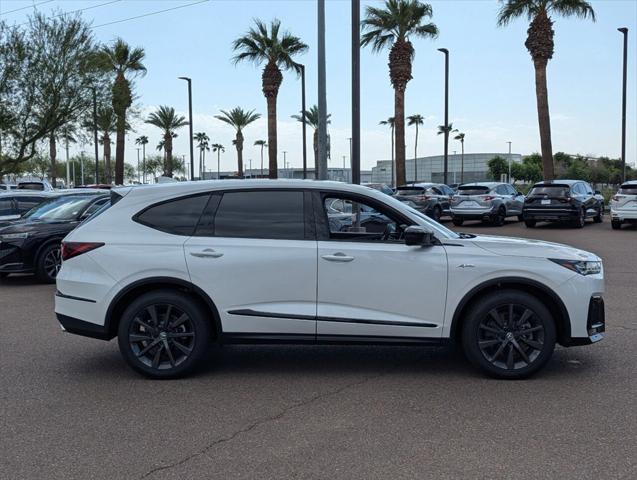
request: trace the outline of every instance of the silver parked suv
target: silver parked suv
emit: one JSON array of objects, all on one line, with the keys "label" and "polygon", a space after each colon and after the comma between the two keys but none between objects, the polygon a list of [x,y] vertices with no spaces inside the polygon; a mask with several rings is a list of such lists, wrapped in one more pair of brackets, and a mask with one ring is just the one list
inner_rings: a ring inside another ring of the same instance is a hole
[{"label": "silver parked suv", "polygon": [[504,224],[507,217],[515,216],[522,221],[522,211],[524,203],[524,195],[516,190],[512,185],[506,183],[490,182],[464,184],[459,186],[456,194],[451,200],[451,212],[454,225],[461,226],[465,220],[479,220],[490,223],[496,226],[500,226]]}]

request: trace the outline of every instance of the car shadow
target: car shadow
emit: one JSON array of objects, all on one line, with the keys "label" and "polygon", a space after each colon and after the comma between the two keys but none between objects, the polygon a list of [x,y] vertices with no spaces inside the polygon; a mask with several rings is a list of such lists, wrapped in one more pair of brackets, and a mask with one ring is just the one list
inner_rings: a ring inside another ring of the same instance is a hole
[{"label": "car shadow", "polygon": [[0,288],[9,287],[37,286],[40,285],[49,285],[39,281],[34,274],[11,274],[10,276],[0,279]]}]

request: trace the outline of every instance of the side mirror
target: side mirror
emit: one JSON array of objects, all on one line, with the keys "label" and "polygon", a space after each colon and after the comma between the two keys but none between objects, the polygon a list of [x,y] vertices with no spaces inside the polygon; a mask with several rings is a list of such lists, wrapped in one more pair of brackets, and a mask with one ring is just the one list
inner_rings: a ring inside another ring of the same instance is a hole
[{"label": "side mirror", "polygon": [[524,194],[522,192],[518,191],[517,190],[517,195],[520,196],[524,196]]},{"label": "side mirror", "polygon": [[407,246],[429,246],[433,245],[434,241],[434,235],[430,232],[419,226],[410,226],[405,229],[404,234],[404,241]]}]

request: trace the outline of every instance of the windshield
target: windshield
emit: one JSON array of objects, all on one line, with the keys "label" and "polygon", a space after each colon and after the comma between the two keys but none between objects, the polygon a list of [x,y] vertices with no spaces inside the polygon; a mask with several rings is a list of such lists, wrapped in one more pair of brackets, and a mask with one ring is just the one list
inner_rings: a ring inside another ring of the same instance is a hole
[{"label": "windshield", "polygon": [[457,233],[447,228],[405,203],[393,197],[388,197],[382,201],[387,204],[400,211],[407,211],[410,215],[418,217],[421,225],[423,224],[435,233],[437,233],[446,238],[456,239],[461,238]]},{"label": "windshield", "polygon": [[483,195],[489,192],[491,188],[484,186],[478,186],[472,185],[474,186],[460,186],[457,191],[457,195]]},{"label": "windshield", "polygon": [[64,196],[51,199],[42,203],[25,214],[24,218],[35,220],[53,220],[60,221],[77,219],[84,210],[96,197],[95,195],[87,196],[72,195],[74,196]]},{"label": "windshield", "polygon": [[569,187],[566,185],[552,185],[548,186],[537,186],[533,188],[529,194],[530,196],[537,195],[545,195],[555,197],[566,197],[569,193]]}]

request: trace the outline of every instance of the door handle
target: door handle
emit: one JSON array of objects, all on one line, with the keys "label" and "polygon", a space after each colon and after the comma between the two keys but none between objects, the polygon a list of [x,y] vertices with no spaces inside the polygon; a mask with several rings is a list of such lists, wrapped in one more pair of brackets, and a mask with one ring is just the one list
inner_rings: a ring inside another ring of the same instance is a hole
[{"label": "door handle", "polygon": [[325,260],[335,262],[339,262],[343,263],[350,262],[354,260],[354,257],[346,255],[346,254],[341,252],[337,252],[331,255],[322,255],[321,259],[322,258]]},{"label": "door handle", "polygon": [[202,251],[194,252],[190,252],[190,255],[199,258],[218,258],[223,256],[223,253],[217,252],[213,249],[209,248],[207,248]]}]

